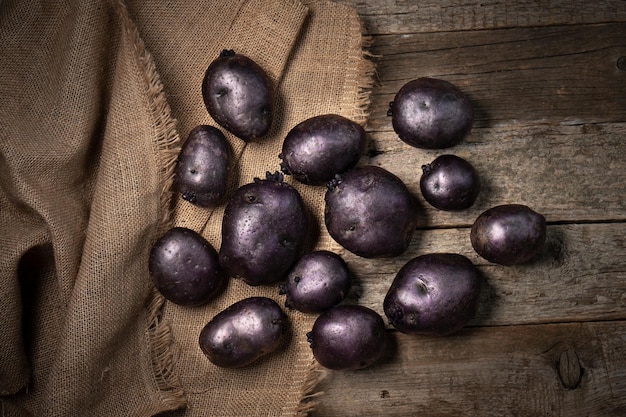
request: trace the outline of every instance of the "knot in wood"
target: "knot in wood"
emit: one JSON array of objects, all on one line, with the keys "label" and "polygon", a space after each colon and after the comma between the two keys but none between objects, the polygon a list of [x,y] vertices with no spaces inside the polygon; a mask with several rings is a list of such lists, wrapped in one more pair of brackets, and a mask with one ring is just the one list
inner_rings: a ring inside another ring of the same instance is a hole
[{"label": "knot in wood", "polygon": [[621,56],[623,57],[618,58],[616,65],[618,69],[623,70],[621,71],[626,71],[626,56]]},{"label": "knot in wood", "polygon": [[564,387],[568,389],[574,389],[579,386],[582,376],[582,368],[580,364],[578,356],[574,349],[571,348],[561,353],[558,365],[558,370],[559,376]]}]

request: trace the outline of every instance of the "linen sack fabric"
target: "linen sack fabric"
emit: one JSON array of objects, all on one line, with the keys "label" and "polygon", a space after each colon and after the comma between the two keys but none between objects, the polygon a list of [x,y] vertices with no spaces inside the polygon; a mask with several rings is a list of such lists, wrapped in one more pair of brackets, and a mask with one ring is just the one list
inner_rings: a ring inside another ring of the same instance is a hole
[{"label": "linen sack fabric", "polygon": [[[305,337],[316,317],[287,310],[293,331],[289,343],[276,353],[247,368],[232,370],[216,368],[204,357],[197,344],[200,328],[221,309],[250,295],[264,295],[283,303],[276,286],[252,287],[232,279],[225,293],[205,307],[184,308],[165,301],[154,289],[147,270],[148,251],[159,236],[174,225],[193,228],[219,249],[223,206],[202,210],[180,199],[172,188],[173,167],[181,144],[194,125],[214,124],[203,105],[199,87],[208,63],[227,48],[250,56],[267,70],[275,84],[278,98],[274,126],[266,139],[248,145],[227,133],[237,161],[230,190],[279,168],[278,154],[287,131],[302,119],[322,113],[339,113],[364,125],[373,66],[365,59],[359,17],[352,8],[330,2],[299,2],[295,0],[135,1],[1,1],[0,6],[0,225],[0,332],[0,384],[2,415],[63,416],[148,416],[174,409],[169,415],[272,416],[305,414],[314,403],[307,401],[319,376]],[[300,185],[286,177],[297,188],[317,221],[317,234],[307,249],[336,247],[323,228],[323,188]]]}]

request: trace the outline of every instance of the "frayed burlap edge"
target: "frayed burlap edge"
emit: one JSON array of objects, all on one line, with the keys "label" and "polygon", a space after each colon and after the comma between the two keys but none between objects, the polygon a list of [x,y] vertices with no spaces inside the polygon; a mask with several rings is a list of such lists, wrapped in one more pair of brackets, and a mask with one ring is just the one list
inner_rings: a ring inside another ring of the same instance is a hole
[{"label": "frayed burlap edge", "polygon": [[306,417],[310,412],[314,410],[317,404],[316,399],[324,394],[324,392],[318,389],[319,384],[324,380],[328,372],[325,368],[323,368],[317,361],[312,360],[308,367],[305,380],[303,384],[301,399],[296,411],[296,417]]},{"label": "frayed burlap edge", "polygon": [[158,164],[160,168],[161,183],[160,200],[161,216],[160,231],[164,231],[172,225],[172,204],[174,195],[172,187],[176,163],[180,149],[181,140],[176,127],[177,121],[171,116],[171,110],[165,95],[164,88],[152,57],[146,48],[137,28],[131,20],[126,7],[122,0],[118,0],[117,8],[129,39],[133,42],[137,60],[145,80],[147,100],[155,121],[154,129],[156,134],[156,147]]},{"label": "frayed burlap edge", "polygon": [[[160,195],[160,220],[155,234],[159,236],[172,226],[172,210],[173,196],[172,187],[176,162],[180,149],[180,137],[176,128],[176,120],[172,117],[170,107],[165,96],[164,88],[152,57],[146,48],[137,28],[132,21],[123,0],[113,0],[114,6],[120,17],[125,33],[134,46],[137,62],[145,81],[147,101],[155,121],[154,129],[156,134],[155,146],[161,184]],[[180,380],[174,372],[174,339],[170,328],[162,319],[162,310],[166,299],[154,288],[147,301],[147,327],[146,334],[150,351],[150,359],[154,381],[163,405],[167,410],[174,410],[186,406],[187,400]]]},{"label": "frayed burlap edge", "polygon": [[[371,91],[375,84],[376,66],[373,60],[375,56],[370,53],[369,49],[373,43],[373,37],[366,35],[366,29],[358,15],[353,20],[353,24],[351,28],[352,39],[358,40],[350,50],[348,58],[348,68],[355,68],[355,71],[348,75],[344,84],[342,98],[340,105],[344,116],[349,118],[362,126],[366,127],[369,116],[369,109],[371,101]],[[310,412],[314,411],[320,397],[324,395],[324,391],[319,390],[319,386],[327,376],[329,371],[320,365],[314,358],[309,365],[302,388],[300,401],[296,411],[296,417],[307,417]],[[329,250],[336,251],[342,249],[333,239],[329,239]],[[353,13],[358,13],[353,9]]]},{"label": "frayed burlap edge", "polygon": [[348,57],[348,68],[355,68],[354,72],[349,74],[344,85],[342,99],[340,106],[347,117],[363,126],[366,126],[369,116],[370,99],[376,72],[376,67],[373,60],[374,56],[368,51],[373,42],[373,38],[366,34],[366,29],[359,17],[357,15],[354,20],[351,29],[354,37],[357,41],[351,50]]}]

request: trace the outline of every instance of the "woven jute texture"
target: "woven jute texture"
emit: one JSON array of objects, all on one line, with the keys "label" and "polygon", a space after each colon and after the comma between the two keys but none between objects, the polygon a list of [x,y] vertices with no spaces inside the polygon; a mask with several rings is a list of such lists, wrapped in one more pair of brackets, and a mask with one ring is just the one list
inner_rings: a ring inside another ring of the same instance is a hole
[{"label": "woven jute texture", "polygon": [[[247,144],[225,132],[236,157],[230,191],[279,168],[282,140],[293,125],[313,115],[336,112],[364,125],[374,65],[366,59],[360,21],[353,8],[331,2],[276,0],[123,1],[119,0],[4,0],[0,1],[0,285],[0,416],[143,416],[285,416],[304,415],[315,405],[315,385],[324,372],[315,364],[305,337],[316,316],[287,310],[291,324],[291,338],[281,350],[248,367],[232,371],[212,365],[198,348],[198,332],[218,311],[247,296],[263,295],[284,303],[276,285],[253,287],[232,278],[224,294],[205,306],[190,308],[167,303],[154,288],[146,266],[151,245],[171,226],[186,226],[199,232],[219,249],[223,205],[203,210],[179,198],[171,183],[178,151],[191,129],[199,124],[214,124],[203,105],[200,87],[207,65],[225,48],[247,55],[267,70],[277,91],[276,117],[270,134],[260,142]],[[307,250],[335,248],[323,226],[323,187],[306,186],[286,178],[301,194],[317,224]]]}]

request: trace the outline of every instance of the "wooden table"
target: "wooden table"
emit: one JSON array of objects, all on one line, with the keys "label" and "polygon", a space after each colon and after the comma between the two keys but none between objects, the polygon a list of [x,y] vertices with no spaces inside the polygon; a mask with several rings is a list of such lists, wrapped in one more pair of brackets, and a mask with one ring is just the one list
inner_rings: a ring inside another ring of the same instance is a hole
[{"label": "wooden table", "polygon": [[[422,201],[423,219],[407,253],[395,259],[369,261],[342,252],[358,277],[359,302],[382,313],[382,300],[399,267],[418,254],[444,251],[461,253],[477,264],[487,280],[478,316],[462,332],[443,338],[404,335],[389,328],[391,349],[376,367],[356,372],[328,372],[314,416],[626,416],[626,115],[626,2],[621,0],[500,2],[435,0],[405,1],[370,0],[354,2],[374,43],[370,49],[377,64],[377,83],[372,92],[368,131],[370,139],[369,163],[385,167],[403,179]],[[389,102],[403,84],[422,75],[451,80],[469,95],[477,114],[472,134],[460,145],[444,151],[418,150],[399,141],[386,114]],[[548,237],[545,252],[529,265],[509,267],[488,263],[474,252],[469,241],[469,227],[482,211],[502,203],[525,203],[548,218]],[[483,179],[483,190],[473,208],[456,214],[437,211],[424,202],[419,192],[420,167],[442,153],[454,153],[472,162]]]}]

